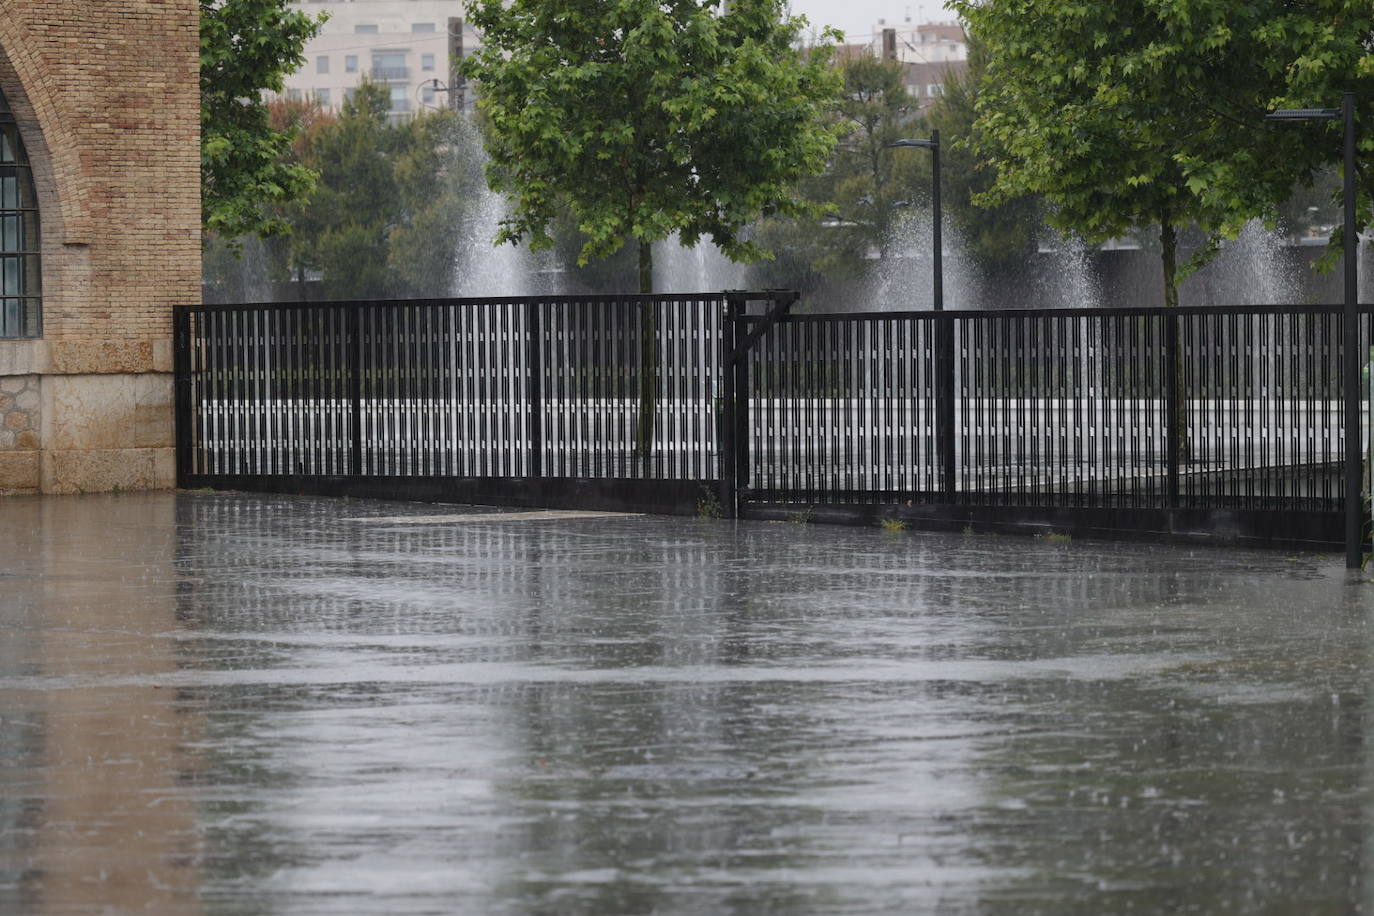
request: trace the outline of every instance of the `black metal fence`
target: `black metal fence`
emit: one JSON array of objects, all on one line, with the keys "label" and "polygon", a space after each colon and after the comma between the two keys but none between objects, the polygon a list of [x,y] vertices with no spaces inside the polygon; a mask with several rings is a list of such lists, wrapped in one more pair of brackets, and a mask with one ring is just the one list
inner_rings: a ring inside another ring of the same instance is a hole
[{"label": "black metal fence", "polygon": [[[561,297],[186,307],[177,311],[178,469],[185,486],[279,478],[434,478],[683,482],[719,488],[723,505],[807,504],[1341,512],[1343,436],[1339,306],[1304,306],[806,315],[786,313],[791,298],[773,293],[681,296]],[[1364,306],[1360,353],[1368,347],[1370,307]],[[761,299],[773,306],[750,314],[744,302]]]},{"label": "black metal fence", "polygon": [[658,296],[318,303],[187,307],[177,312],[181,471],[185,477],[305,475],[500,477],[631,477],[698,480],[714,477],[716,408],[712,394],[718,386],[723,296]]},{"label": "black metal fence", "polygon": [[1339,348],[1342,318],[1338,306],[791,315],[781,319],[749,357],[748,465],[740,477],[749,481],[751,499],[787,502],[903,502],[1084,507],[1302,509],[1340,511],[1343,435]]}]

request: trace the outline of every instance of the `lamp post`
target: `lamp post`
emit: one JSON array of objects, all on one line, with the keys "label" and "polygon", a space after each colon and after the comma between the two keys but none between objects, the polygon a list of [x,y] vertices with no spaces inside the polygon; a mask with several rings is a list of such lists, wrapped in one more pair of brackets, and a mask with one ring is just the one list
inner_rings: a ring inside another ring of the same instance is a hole
[{"label": "lamp post", "polygon": [[[939,469],[940,491],[945,502],[953,504],[957,495],[954,433],[955,427],[955,401],[954,328],[952,319],[937,319],[935,326],[936,335],[935,444]],[[939,130],[932,130],[930,139],[901,139],[888,145],[895,148],[915,147],[932,150],[933,255],[933,311],[943,312],[942,225]]]},{"label": "lamp post", "polygon": [[920,148],[932,150],[933,249],[933,310],[943,311],[942,239],[941,228],[942,219],[941,202],[940,151],[939,130],[932,130],[930,139],[902,139],[889,144],[889,148]]},{"label": "lamp post", "polygon": [[1361,497],[1362,462],[1360,403],[1360,369],[1358,348],[1357,271],[1357,242],[1355,222],[1355,157],[1354,92],[1345,92],[1340,109],[1281,109],[1266,115],[1266,120],[1277,121],[1342,120],[1344,129],[1344,171],[1343,186],[1344,208],[1343,237],[1344,285],[1343,331],[1344,449],[1346,566],[1357,570],[1363,561],[1363,501]]}]

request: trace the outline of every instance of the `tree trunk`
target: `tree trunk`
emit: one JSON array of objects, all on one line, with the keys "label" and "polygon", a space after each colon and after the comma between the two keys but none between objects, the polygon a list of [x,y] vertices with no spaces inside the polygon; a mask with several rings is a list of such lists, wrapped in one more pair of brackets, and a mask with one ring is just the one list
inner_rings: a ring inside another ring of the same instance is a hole
[{"label": "tree trunk", "polygon": [[[638,417],[633,454],[634,462],[639,464],[642,476],[649,477],[652,468],[659,368],[658,349],[658,308],[655,302],[644,302],[639,307],[640,360]],[[641,294],[651,294],[653,290],[653,269],[651,242],[640,240],[638,246],[639,290]]]},{"label": "tree trunk", "polygon": [[[1176,425],[1175,432],[1178,442],[1180,464],[1189,463],[1191,452],[1189,430],[1188,402],[1182,353],[1183,327],[1180,318],[1172,317],[1166,320],[1173,321],[1179,346],[1172,356],[1172,365],[1166,370],[1173,373],[1175,381],[1173,411]],[[1179,305],[1177,278],[1177,231],[1166,214],[1161,221],[1160,235],[1164,288],[1164,307],[1175,308]]]},{"label": "tree trunk", "polygon": [[1164,285],[1164,307],[1177,307],[1178,303],[1177,272],[1177,232],[1175,227],[1170,223],[1166,221],[1161,224],[1160,235]]}]

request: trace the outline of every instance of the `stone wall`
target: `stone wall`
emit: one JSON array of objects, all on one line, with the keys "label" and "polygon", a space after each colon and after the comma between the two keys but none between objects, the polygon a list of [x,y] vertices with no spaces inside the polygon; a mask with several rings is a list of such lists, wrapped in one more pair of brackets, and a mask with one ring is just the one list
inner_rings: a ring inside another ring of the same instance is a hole
[{"label": "stone wall", "polygon": [[[0,86],[12,107],[32,163],[40,209],[43,288],[43,338],[0,341],[0,402],[13,395],[16,408],[0,410],[1,421],[27,424],[13,436],[0,434],[0,492],[68,492],[173,486],[171,308],[200,300],[198,4],[190,0],[122,0],[118,3],[91,3],[86,0],[0,0]],[[37,407],[18,408],[18,397],[30,402],[37,396]]]}]

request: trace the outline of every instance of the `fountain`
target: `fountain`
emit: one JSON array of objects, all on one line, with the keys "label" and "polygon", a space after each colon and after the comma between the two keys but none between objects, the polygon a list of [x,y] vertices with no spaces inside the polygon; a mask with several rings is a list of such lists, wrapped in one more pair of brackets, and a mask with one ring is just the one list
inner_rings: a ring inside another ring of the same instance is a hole
[{"label": "fountain", "polygon": [[270,302],[277,298],[271,278],[271,259],[267,243],[255,236],[249,236],[241,240],[242,246],[237,256],[224,241],[214,238],[206,248],[203,259],[202,276],[203,299],[208,303],[254,302]]},{"label": "fountain", "polygon": [[653,246],[655,290],[666,293],[688,293],[715,292],[745,287],[745,266],[729,260],[722,251],[707,239],[701,239],[693,249],[683,246],[677,232]]},{"label": "fountain", "polygon": [[1103,305],[1103,295],[1099,275],[1093,263],[1089,247],[1077,236],[1066,237],[1056,234],[1052,243],[1042,244],[1030,268],[1029,281],[1021,291],[1025,298],[1018,302],[1007,303],[1010,307],[1033,308],[1095,308]]},{"label": "fountain", "polygon": [[1224,243],[1214,259],[1180,285],[1180,303],[1184,305],[1248,305],[1289,303],[1303,301],[1303,283],[1286,238],[1276,230],[1268,229],[1257,219],[1246,224],[1237,239]]},{"label": "fountain", "polygon": [[[889,257],[880,260],[872,273],[866,296],[859,299],[877,310],[927,310],[933,308],[933,220],[929,211],[917,210],[903,216],[895,224],[888,247]],[[978,273],[957,230],[945,219],[942,226],[943,302],[945,309],[980,308],[982,297]]]},{"label": "fountain", "polygon": [[472,215],[460,221],[454,231],[455,263],[452,295],[466,297],[489,296],[520,296],[534,293],[532,259],[527,248],[521,245],[493,243],[502,222],[508,212],[506,199],[483,185]]}]

